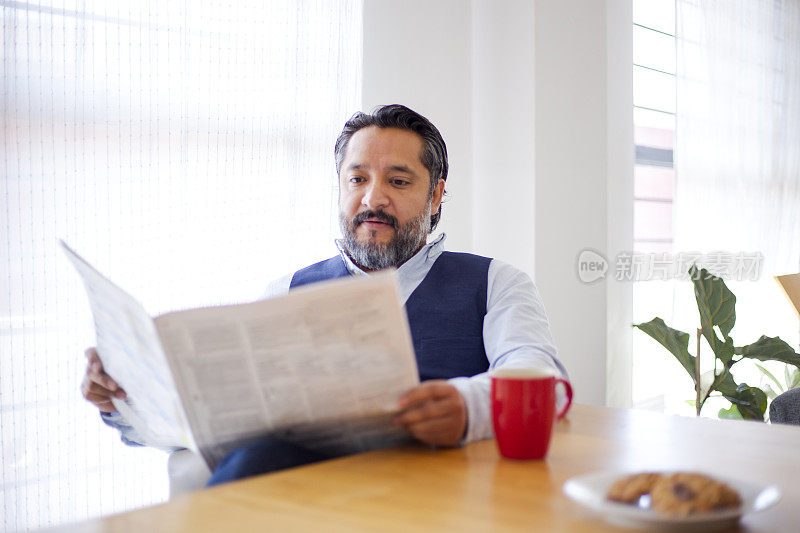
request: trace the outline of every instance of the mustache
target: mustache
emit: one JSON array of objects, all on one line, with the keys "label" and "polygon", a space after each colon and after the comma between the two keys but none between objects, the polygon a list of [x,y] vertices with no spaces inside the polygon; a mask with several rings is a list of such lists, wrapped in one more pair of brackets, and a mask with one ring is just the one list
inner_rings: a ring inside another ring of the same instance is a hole
[{"label": "mustache", "polygon": [[390,225],[396,230],[400,227],[397,218],[383,211],[378,211],[367,211],[359,213],[351,220],[351,224],[354,229],[364,222],[370,219],[379,221]]}]

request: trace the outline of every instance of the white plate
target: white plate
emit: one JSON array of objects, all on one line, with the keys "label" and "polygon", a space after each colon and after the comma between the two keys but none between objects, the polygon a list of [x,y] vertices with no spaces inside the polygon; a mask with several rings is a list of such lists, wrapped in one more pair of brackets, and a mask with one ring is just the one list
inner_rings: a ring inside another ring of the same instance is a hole
[{"label": "white plate", "polygon": [[580,504],[602,514],[607,521],[619,525],[657,530],[709,531],[735,525],[742,515],[766,509],[777,503],[781,497],[781,490],[776,485],[764,486],[714,475],[710,476],[726,483],[738,492],[742,498],[743,504],[740,508],[715,511],[682,517],[673,517],[662,515],[651,509],[607,500],[606,494],[613,482],[631,472],[602,472],[574,477],[568,480],[563,487],[564,493]]}]

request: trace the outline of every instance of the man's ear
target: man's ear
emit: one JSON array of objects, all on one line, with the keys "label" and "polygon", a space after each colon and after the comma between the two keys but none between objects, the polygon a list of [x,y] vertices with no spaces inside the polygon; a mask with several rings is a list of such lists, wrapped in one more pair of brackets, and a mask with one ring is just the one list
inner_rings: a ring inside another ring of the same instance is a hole
[{"label": "man's ear", "polygon": [[434,189],[431,200],[431,213],[433,214],[437,213],[441,204],[442,199],[445,187],[445,180],[439,179],[437,184]]}]

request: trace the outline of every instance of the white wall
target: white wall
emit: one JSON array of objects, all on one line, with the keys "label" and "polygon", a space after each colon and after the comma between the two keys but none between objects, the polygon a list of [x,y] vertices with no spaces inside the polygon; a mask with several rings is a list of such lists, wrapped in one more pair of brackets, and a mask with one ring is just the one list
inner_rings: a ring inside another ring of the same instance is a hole
[{"label": "white wall", "polygon": [[472,174],[471,153],[472,149],[471,84],[471,40],[469,4],[461,0],[364,0],[363,110],[370,110],[379,105],[397,103],[406,105],[430,119],[439,129],[447,144],[450,167],[440,229],[447,233],[447,246],[454,250],[470,250],[474,219],[471,215],[472,193]]},{"label": "white wall", "polygon": [[583,283],[577,278],[576,259],[582,249],[604,250],[606,246],[606,135],[605,4],[597,1],[572,2],[559,0],[537,0],[535,32],[536,95],[536,199],[535,206],[536,280],[550,315],[552,332],[562,360],[576,384],[576,400],[604,403],[606,366],[605,356],[606,332],[605,288],[601,282],[590,284]]},{"label": "white wall", "polygon": [[[425,114],[440,128],[448,144],[451,166],[449,203],[444,207],[442,228],[448,233],[448,248],[484,254],[511,262],[533,276],[545,302],[560,357],[571,374],[578,402],[606,404],[606,373],[619,378],[607,399],[621,406],[630,392],[629,379],[630,300],[629,287],[603,281],[588,285],[578,281],[576,257],[583,248],[594,248],[613,260],[613,254],[632,247],[632,165],[630,3],[618,0],[471,0],[409,1],[365,0],[363,94],[365,110],[383,103],[401,102]],[[615,352],[614,364],[606,365],[608,347]]]},{"label": "white wall", "polygon": [[[633,139],[632,34],[632,3],[627,1],[609,0],[606,4],[606,39],[607,121],[606,125],[607,153],[607,233],[606,256],[611,264],[619,253],[633,251],[633,207],[634,185],[633,171],[634,159]],[[616,281],[610,274],[606,283],[607,333],[606,404],[617,407],[632,407],[632,361],[633,283]]]},{"label": "white wall", "polygon": [[473,204],[471,214],[473,218],[472,244],[475,252],[504,260],[533,275],[535,250],[534,187],[535,182],[534,41],[534,2],[518,0],[472,0],[472,26]]}]

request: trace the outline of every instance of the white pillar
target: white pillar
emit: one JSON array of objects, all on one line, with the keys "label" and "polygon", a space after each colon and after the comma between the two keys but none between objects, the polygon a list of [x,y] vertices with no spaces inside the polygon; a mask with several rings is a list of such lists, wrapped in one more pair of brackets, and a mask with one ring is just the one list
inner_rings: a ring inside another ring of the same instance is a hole
[{"label": "white pillar", "polygon": [[[575,383],[576,401],[604,405],[608,399],[619,405],[630,395],[630,384],[617,382],[617,377],[630,380],[629,344],[630,332],[630,288],[608,279],[585,284],[578,277],[576,264],[579,253],[586,249],[597,250],[609,260],[609,277],[613,278],[613,257],[622,247],[630,250],[632,210],[632,158],[633,150],[631,116],[631,24],[629,3],[611,0],[600,2],[593,0],[536,0],[535,48],[536,172],[535,209],[536,281],[548,310],[553,334],[560,356]],[[615,377],[613,394],[607,396],[606,377],[609,372]],[[614,352],[611,365],[606,364],[609,349]],[[627,348],[628,356],[619,357]]]},{"label": "white pillar", "polygon": [[[612,269],[615,258],[619,253],[633,251],[633,207],[634,185],[633,173],[634,157],[632,65],[632,5],[630,1],[606,0],[607,111],[607,181],[608,185],[607,208],[607,258]],[[607,367],[606,404],[615,407],[632,407],[632,362],[633,283],[616,280],[611,270],[606,284],[607,294]]]},{"label": "white pillar", "polygon": [[535,187],[535,124],[534,3],[528,0],[473,0],[473,7],[473,211],[473,249],[478,253],[501,259],[516,266],[534,277],[535,235],[534,197]]}]

